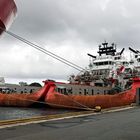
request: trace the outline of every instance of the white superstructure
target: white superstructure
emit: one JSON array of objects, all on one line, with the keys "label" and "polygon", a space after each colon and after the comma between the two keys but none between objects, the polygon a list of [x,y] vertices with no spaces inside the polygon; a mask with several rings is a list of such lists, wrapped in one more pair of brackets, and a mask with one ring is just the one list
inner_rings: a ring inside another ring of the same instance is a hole
[{"label": "white superstructure", "polygon": [[[105,42],[101,44],[103,45],[99,45],[99,49],[97,57],[90,54],[87,54],[92,58],[91,62],[90,60],[89,69],[82,71],[76,76],[74,76],[74,75],[70,77],[70,83],[85,84],[91,85],[94,86],[110,87],[115,87],[116,85],[123,88],[126,88],[127,82],[129,82],[130,78],[129,71],[131,71],[131,69],[129,61],[123,56],[124,48],[119,52],[116,51],[116,46],[113,42],[109,47],[107,42]],[[128,78],[126,77],[129,76]]]}]

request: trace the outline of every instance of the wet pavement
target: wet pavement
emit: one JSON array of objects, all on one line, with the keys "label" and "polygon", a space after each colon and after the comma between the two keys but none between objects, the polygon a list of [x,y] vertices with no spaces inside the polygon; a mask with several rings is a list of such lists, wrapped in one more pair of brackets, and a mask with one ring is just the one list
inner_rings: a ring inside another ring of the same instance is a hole
[{"label": "wet pavement", "polygon": [[140,139],[140,133],[139,135],[140,127],[140,118],[139,120],[140,112],[140,108],[134,108],[128,110],[117,112],[94,115],[83,117],[67,119],[54,121],[44,122],[36,124],[30,124],[22,126],[17,126],[9,128],[0,129],[0,135],[2,140],[40,140],[38,139],[45,140],[129,140],[136,139],[136,140]]}]

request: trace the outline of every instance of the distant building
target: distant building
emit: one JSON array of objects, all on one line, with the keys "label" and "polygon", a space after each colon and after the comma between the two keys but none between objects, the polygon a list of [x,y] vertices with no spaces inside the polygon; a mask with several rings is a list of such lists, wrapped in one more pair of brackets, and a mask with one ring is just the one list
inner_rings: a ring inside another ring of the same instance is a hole
[{"label": "distant building", "polygon": [[28,85],[27,82],[19,82],[19,85],[22,86],[27,86]]},{"label": "distant building", "polygon": [[0,77],[0,85],[5,84],[5,82],[4,77]]},{"label": "distant building", "polygon": [[5,81],[3,77],[0,77],[0,92],[7,93],[21,93],[19,94],[26,93],[32,93],[40,89],[42,87],[32,86],[28,86],[26,82],[19,82],[19,84],[13,84],[5,83]]}]

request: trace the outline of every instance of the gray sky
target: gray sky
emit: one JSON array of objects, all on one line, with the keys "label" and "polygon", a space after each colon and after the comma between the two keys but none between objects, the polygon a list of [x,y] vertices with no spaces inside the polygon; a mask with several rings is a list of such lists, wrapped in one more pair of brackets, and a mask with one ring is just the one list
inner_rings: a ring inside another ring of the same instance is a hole
[{"label": "gray sky", "polygon": [[[65,58],[74,63],[83,67],[88,66],[89,60],[87,53],[95,55],[98,49],[98,45],[102,43],[105,39],[110,43],[115,42],[118,46],[118,50],[120,50],[124,47],[131,47],[139,49],[140,41],[139,37],[140,35],[140,0],[72,0],[15,0],[18,9],[18,13],[17,17],[12,25],[9,30],[14,33],[21,36],[26,39],[38,44],[43,47],[52,52]],[[1,75],[7,78],[28,80],[35,79],[60,79],[67,80],[68,76],[73,73],[75,74],[79,73],[76,70],[38,51],[15,39],[6,34],[4,34],[0,39],[0,58],[2,61],[0,71]]]}]

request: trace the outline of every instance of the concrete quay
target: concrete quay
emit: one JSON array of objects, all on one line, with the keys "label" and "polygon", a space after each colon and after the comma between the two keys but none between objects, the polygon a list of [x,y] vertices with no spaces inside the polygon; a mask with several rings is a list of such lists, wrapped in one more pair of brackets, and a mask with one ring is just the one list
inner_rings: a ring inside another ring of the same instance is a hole
[{"label": "concrete quay", "polygon": [[78,117],[74,117],[74,116],[70,118],[59,119],[40,122],[9,127],[7,126],[0,129],[0,133],[1,137],[2,140],[39,140],[37,139],[46,140],[77,140],[106,140],[104,139],[111,140],[125,140],[140,139],[139,131],[140,129],[140,118],[139,120],[140,112],[140,108],[138,107],[131,107],[127,109],[118,109],[113,111],[109,111],[100,113],[93,114],[95,113],[89,115],[87,114],[82,115]]}]

